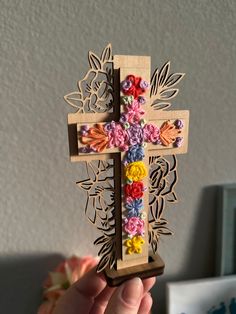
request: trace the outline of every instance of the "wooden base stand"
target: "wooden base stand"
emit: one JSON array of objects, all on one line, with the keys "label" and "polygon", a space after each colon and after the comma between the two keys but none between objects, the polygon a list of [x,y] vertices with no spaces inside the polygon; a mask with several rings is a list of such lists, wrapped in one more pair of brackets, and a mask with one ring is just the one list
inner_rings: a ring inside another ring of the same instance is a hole
[{"label": "wooden base stand", "polygon": [[165,265],[161,257],[157,254],[158,255],[153,255],[149,257],[149,262],[145,264],[136,266],[134,266],[119,270],[111,269],[105,269],[104,273],[108,284],[111,287],[117,286],[130,279],[136,277],[138,277],[142,279],[161,275],[163,274]]}]

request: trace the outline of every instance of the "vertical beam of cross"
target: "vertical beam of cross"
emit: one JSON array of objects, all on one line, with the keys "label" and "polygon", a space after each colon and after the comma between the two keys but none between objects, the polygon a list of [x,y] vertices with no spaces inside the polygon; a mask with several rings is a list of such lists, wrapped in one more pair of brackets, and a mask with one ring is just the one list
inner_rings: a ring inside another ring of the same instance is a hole
[{"label": "vertical beam of cross", "polygon": [[[140,254],[127,254],[127,248],[124,244],[127,239],[127,235],[121,227],[121,238],[118,243],[121,244],[121,259],[117,259],[117,269],[120,269],[133,266],[138,265],[144,264],[148,262],[148,206],[149,203],[148,198],[148,175],[142,180],[146,190],[143,195],[143,203],[144,205],[143,209],[144,217],[144,221],[145,231],[143,237],[144,243],[141,247],[142,250]],[[119,70],[120,78],[120,82],[124,81],[128,75],[133,75],[137,77],[142,77],[143,80],[150,82],[150,75],[151,61],[150,57],[144,56],[114,56],[114,69]],[[122,192],[121,206],[121,210],[117,219],[121,225],[127,215],[127,210],[125,207],[124,199],[124,195]],[[121,162],[121,182],[122,184],[121,191],[123,191],[124,184],[126,183],[126,179],[124,173],[124,167]],[[146,92],[145,96],[146,100],[146,104],[142,105],[145,112],[150,105],[149,96],[149,92]],[[145,154],[144,160],[142,160],[148,170],[148,154]],[[124,160],[126,152],[121,152],[120,157],[122,162]],[[121,114],[124,110],[124,105],[121,105]],[[119,96],[122,96],[122,91],[120,91]],[[145,118],[145,115],[142,117]]]}]

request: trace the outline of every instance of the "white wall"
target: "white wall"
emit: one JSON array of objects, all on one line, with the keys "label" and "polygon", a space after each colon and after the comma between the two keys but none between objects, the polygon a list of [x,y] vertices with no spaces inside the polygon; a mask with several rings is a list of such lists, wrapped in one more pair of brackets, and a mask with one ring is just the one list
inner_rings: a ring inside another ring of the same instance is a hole
[{"label": "white wall", "polygon": [[9,313],[34,313],[40,298],[40,285],[48,270],[59,262],[61,255],[97,253],[92,243],[97,234],[83,216],[84,196],[73,183],[81,177],[81,165],[69,163],[66,118],[70,109],[63,100],[63,95],[75,89],[77,80],[82,78],[88,68],[87,57],[88,49],[99,54],[108,42],[112,42],[114,54],[135,54],[152,56],[153,69],[170,59],[173,71],[187,72],[180,88],[180,92],[173,104],[172,109],[190,109],[191,115],[189,154],[179,157],[179,169],[180,177],[177,192],[181,202],[166,214],[175,233],[174,237],[161,239],[160,251],[166,262],[166,272],[153,292],[155,300],[154,313],[163,311],[164,284],[166,280],[193,278],[212,275],[214,271],[215,211],[216,184],[236,181],[236,146],[235,141],[236,127],[235,24],[236,2],[231,0],[211,1],[156,1],[152,0],[140,1],[76,0],[40,1],[24,0],[14,1],[0,0],[1,36],[1,107],[0,130],[1,142],[0,175],[1,189],[0,232],[0,272],[1,276],[0,313]]}]

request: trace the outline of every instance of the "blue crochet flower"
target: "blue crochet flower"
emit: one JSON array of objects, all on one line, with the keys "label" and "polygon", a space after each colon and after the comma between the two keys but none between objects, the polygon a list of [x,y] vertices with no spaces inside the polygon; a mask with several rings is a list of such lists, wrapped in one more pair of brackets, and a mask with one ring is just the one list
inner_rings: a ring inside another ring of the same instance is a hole
[{"label": "blue crochet flower", "polygon": [[133,145],[135,146],[130,147],[128,151],[126,156],[125,161],[129,163],[137,161],[139,161],[143,160],[144,156],[144,150],[142,146],[138,145]]},{"label": "blue crochet flower", "polygon": [[128,217],[132,217],[135,216],[135,217],[139,216],[140,213],[143,208],[143,199],[136,199],[134,200],[130,203],[126,203],[126,207],[128,211]]}]

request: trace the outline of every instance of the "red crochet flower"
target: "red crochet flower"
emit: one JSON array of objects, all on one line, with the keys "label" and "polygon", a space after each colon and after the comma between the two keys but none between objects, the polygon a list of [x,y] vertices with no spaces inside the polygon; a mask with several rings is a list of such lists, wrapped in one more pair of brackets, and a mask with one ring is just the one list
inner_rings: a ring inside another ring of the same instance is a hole
[{"label": "red crochet flower", "polygon": [[137,199],[142,197],[143,195],[144,185],[143,187],[143,182],[139,181],[135,182],[131,183],[133,184],[127,184],[124,186],[125,196],[128,197],[132,197],[133,199]]},{"label": "red crochet flower", "polygon": [[143,81],[141,77],[136,77],[133,75],[128,75],[126,78],[126,80],[122,82],[121,86],[122,88],[122,92],[126,95],[131,95],[136,99],[139,95],[143,94],[146,90],[146,88],[142,85]]}]

